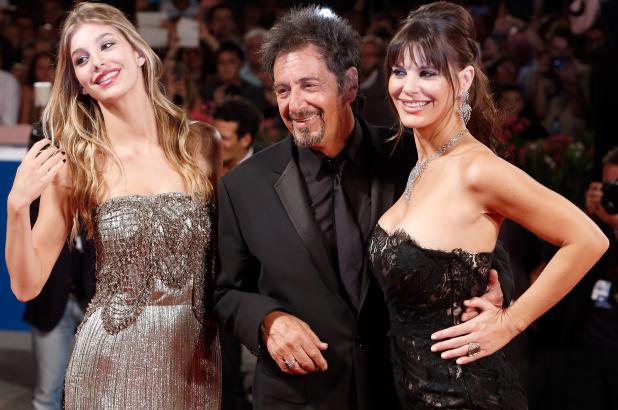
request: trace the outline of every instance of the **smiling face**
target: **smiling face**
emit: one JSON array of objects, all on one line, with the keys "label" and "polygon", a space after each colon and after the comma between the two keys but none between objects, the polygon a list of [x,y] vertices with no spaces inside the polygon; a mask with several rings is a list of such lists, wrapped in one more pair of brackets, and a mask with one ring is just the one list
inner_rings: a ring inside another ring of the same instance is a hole
[{"label": "smiling face", "polygon": [[[343,91],[338,87],[337,78],[328,68],[318,48],[312,45],[285,54],[281,54],[276,58],[273,71],[274,81],[274,89],[280,114],[286,126],[292,135],[296,144],[301,147],[311,147],[319,149],[335,142],[345,140],[352,130],[353,126],[353,118],[350,104],[355,96],[356,88],[345,85]],[[353,72],[351,76],[356,76],[356,70],[352,68]]]},{"label": "smiling face", "polygon": [[213,125],[219,132],[221,136],[222,159],[224,164],[233,166],[239,163],[247,154],[249,150],[251,142],[251,137],[248,133],[240,137],[237,133],[239,124],[235,121],[228,121],[215,118],[213,121]]},{"label": "smiling face", "polygon": [[84,23],[79,26],[71,37],[69,53],[75,76],[85,92],[96,100],[103,103],[114,101],[137,89],[145,90],[141,68],[145,61],[121,33],[111,26],[92,23]]},{"label": "smiling face", "polygon": [[403,53],[403,58],[392,67],[388,83],[388,90],[401,122],[405,127],[410,128],[422,129],[429,126],[434,126],[445,119],[454,112],[455,105],[452,88],[446,77],[435,68],[427,65],[421,52],[416,48],[414,49],[415,59],[411,58],[410,52],[406,49]]}]

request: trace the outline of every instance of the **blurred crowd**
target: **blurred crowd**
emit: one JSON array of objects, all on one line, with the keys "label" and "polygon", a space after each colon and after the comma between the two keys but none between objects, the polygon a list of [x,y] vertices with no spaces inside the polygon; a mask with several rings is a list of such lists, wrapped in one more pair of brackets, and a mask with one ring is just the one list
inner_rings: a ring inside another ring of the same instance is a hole
[{"label": "blurred crowd", "polygon": [[[582,380],[564,363],[573,363],[579,375],[585,375],[593,398],[600,385],[618,386],[617,379],[594,379],[601,370],[590,370],[590,361],[580,363],[583,350],[599,355],[591,361],[601,366],[618,359],[618,316],[616,308],[616,258],[615,235],[618,223],[600,204],[603,184],[588,184],[592,180],[615,184],[618,174],[618,152],[609,150],[616,145],[611,121],[612,99],[616,90],[614,41],[616,21],[616,1],[519,0],[474,0],[457,2],[467,5],[475,20],[478,45],[504,122],[501,143],[518,148],[504,154],[519,165],[524,164],[523,148],[536,141],[551,141],[584,147],[582,155],[590,155],[590,167],[582,168],[587,183],[579,194],[579,204],[605,228],[614,243],[602,265],[576,291],[527,333],[526,340],[515,344],[512,354],[530,385],[531,408],[552,408],[553,393],[566,397],[561,391],[566,385],[581,393],[573,384]],[[165,63],[161,81],[170,97],[190,118],[214,124],[222,136],[225,170],[287,135],[279,116],[271,79],[262,68],[259,50],[263,36],[280,14],[301,2],[286,0],[237,1],[201,0],[138,0],[134,2],[108,1],[129,15]],[[34,83],[53,81],[55,52],[60,22],[73,1],[50,0],[0,1],[0,124],[35,123],[41,110]],[[362,37],[360,95],[355,108],[368,122],[383,126],[397,126],[386,93],[386,82],[391,70],[383,67],[385,48],[409,10],[426,1],[401,1],[344,0],[319,2],[350,21]],[[519,291],[525,290],[552,249],[528,237],[520,238],[517,227],[505,227],[502,237],[510,248]],[[600,9],[584,27],[574,26],[574,19],[582,18],[594,2]],[[554,155],[545,160],[550,164],[561,159]],[[599,292],[607,297],[599,302]],[[554,383],[543,383],[553,377]]]},{"label": "blurred crowd", "polygon": [[[515,129],[519,138],[535,139],[558,134],[585,141],[593,140],[595,114],[594,90],[602,85],[595,83],[595,62],[599,60],[609,36],[601,20],[582,33],[574,34],[569,24],[569,1],[501,1],[477,0],[466,2],[476,21],[477,37],[485,68],[491,78],[496,99],[505,116],[505,123]],[[251,102],[263,115],[256,148],[266,146],[284,135],[277,111],[271,80],[262,69],[259,52],[261,40],[265,32],[282,12],[295,5],[294,1],[266,0],[249,2],[209,0],[138,0],[134,2],[115,2],[135,21],[143,35],[158,43],[154,45],[166,66],[161,79],[169,95],[194,119],[211,122],[214,107],[227,96],[240,96]],[[59,24],[71,2],[58,0],[35,0],[15,2],[0,0],[0,46],[2,94],[11,98],[4,98],[0,120],[2,124],[33,123],[39,111],[35,109],[34,82],[52,81],[54,56]],[[334,11],[348,19],[362,36],[362,58],[361,97],[356,108],[371,123],[388,126],[395,123],[386,95],[384,70],[382,66],[384,50],[402,18],[418,2],[353,0],[331,2]]]}]

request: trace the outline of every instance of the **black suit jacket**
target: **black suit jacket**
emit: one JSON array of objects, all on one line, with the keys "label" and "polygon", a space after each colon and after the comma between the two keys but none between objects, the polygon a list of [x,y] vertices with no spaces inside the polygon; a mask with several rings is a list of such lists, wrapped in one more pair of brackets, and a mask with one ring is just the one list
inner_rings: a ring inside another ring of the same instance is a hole
[{"label": "black suit jacket", "polygon": [[[219,194],[219,248],[222,270],[215,290],[216,310],[224,327],[232,332],[244,344],[259,356],[254,382],[254,408],[259,409],[348,409],[353,408],[366,409],[397,409],[393,387],[387,343],[388,315],[381,290],[368,269],[363,269],[360,308],[358,313],[349,305],[323,242],[321,232],[314,219],[303,179],[295,160],[296,150],[290,137],[243,162],[221,179]],[[274,310],[286,311],[304,320],[328,347],[324,354],[329,366],[328,370],[303,376],[292,376],[283,374],[260,343],[260,326],[265,315]],[[363,138],[372,146],[371,165],[371,223],[375,224],[379,218],[402,192],[410,169],[416,158],[413,144],[399,148],[393,154],[383,132],[357,119],[363,131]]]}]

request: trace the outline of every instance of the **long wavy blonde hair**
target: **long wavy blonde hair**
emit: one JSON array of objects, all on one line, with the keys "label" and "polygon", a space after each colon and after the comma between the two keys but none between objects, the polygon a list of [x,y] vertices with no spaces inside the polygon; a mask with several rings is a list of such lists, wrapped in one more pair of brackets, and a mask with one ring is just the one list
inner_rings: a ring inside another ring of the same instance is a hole
[{"label": "long wavy blonde hair", "polygon": [[120,161],[112,149],[110,141],[106,133],[102,112],[96,100],[81,94],[81,87],[75,76],[70,54],[70,44],[72,36],[82,23],[100,24],[112,27],[122,34],[131,45],[145,60],[142,70],[146,91],[152,104],[158,130],[158,138],[168,162],[182,177],[189,192],[210,199],[213,195],[213,187],[204,171],[199,167],[197,159],[198,151],[206,152],[203,145],[209,143],[210,139],[203,136],[205,128],[189,121],[185,113],[165,96],[159,79],[163,73],[162,64],[159,58],[122,13],[114,7],[99,3],[80,3],[69,13],[63,25],[58,51],[54,84],[49,102],[43,113],[42,120],[44,132],[65,151],[72,179],[69,209],[72,218],[71,237],[76,236],[82,223],[90,237],[93,232],[94,211],[99,203],[104,183],[101,171],[106,160],[113,160],[122,169]]}]

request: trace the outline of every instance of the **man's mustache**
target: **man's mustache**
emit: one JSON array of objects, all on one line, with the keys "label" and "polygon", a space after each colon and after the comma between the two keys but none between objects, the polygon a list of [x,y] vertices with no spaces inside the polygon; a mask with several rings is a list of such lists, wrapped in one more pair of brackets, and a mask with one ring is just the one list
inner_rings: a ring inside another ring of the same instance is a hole
[{"label": "man's mustache", "polygon": [[294,112],[290,112],[287,116],[289,120],[294,121],[301,121],[305,120],[314,116],[321,116],[323,111],[319,110],[300,110],[302,111]]}]

